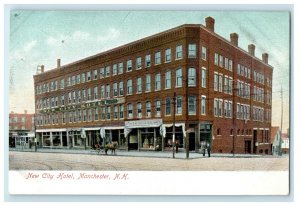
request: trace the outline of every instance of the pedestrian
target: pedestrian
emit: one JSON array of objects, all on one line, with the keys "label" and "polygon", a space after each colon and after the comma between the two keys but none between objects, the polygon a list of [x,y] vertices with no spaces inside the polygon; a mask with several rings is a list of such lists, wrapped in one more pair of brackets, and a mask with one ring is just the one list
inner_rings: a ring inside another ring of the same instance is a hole
[{"label": "pedestrian", "polygon": [[211,148],[209,142],[207,145],[207,149],[208,155],[210,158]]},{"label": "pedestrian", "polygon": [[178,139],[177,141],[176,139],[176,153],[178,153],[179,143]]},{"label": "pedestrian", "polygon": [[205,149],[205,144],[201,144],[201,148],[203,155],[204,157],[205,155],[205,151],[206,147]]}]

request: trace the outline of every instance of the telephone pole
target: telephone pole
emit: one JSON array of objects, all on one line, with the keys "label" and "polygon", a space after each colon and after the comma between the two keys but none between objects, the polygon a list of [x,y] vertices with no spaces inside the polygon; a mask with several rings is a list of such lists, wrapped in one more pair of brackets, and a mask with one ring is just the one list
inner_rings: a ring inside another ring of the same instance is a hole
[{"label": "telephone pole", "polygon": [[280,134],[279,149],[279,155],[283,154],[282,153],[281,148],[282,132],[283,120],[283,96],[282,85],[281,88],[281,92],[280,90],[281,96],[281,119]]},{"label": "telephone pole", "polygon": [[173,154],[173,158],[175,158],[175,117],[176,101],[176,92],[174,92],[173,101],[173,131],[172,144]]}]

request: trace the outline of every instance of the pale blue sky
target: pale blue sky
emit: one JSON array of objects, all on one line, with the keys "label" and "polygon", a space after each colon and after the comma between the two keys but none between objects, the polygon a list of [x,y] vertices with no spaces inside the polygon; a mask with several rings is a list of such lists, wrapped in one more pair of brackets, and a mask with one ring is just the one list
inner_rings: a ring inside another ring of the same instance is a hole
[{"label": "pale blue sky", "polygon": [[10,44],[9,48],[10,66],[10,98],[9,107],[10,111],[22,112],[26,109],[30,112],[34,112],[34,97],[33,78],[38,64],[45,64],[45,71],[56,67],[56,59],[60,57],[63,65],[130,42],[186,23],[191,24],[205,24],[205,17],[212,16],[215,20],[215,32],[229,40],[230,33],[235,32],[239,34],[239,46],[247,51],[247,45],[252,43],[256,45],[256,56],[261,59],[261,54],[265,52],[269,53],[269,64],[273,66],[273,126],[280,126],[280,88],[282,84],[284,95],[284,129],[288,128],[289,109],[289,46],[289,12],[233,12],[173,11],[90,11],[86,12],[74,11],[17,11],[11,11],[10,20]]}]

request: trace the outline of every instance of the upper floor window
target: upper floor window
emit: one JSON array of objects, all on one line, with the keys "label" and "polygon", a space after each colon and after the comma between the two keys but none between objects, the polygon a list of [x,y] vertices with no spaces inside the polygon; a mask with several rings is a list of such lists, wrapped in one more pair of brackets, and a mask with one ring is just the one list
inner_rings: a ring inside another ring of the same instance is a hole
[{"label": "upper floor window", "polygon": [[122,74],[123,72],[123,62],[122,62],[120,63],[119,63],[118,67],[119,65],[119,74]]},{"label": "upper floor window", "polygon": [[196,114],[196,97],[194,96],[189,96],[188,99],[188,113],[194,115],[192,114]]},{"label": "upper floor window", "polygon": [[104,68],[100,68],[100,78],[104,78],[105,76],[105,68],[103,67]]},{"label": "upper floor window", "polygon": [[176,45],[176,59],[182,59],[183,54],[182,56],[183,53],[182,50],[182,45],[178,45],[177,47]]},{"label": "upper floor window", "polygon": [[94,71],[94,80],[97,80],[98,76],[98,70],[96,68]]},{"label": "upper floor window", "polygon": [[228,58],[225,57],[225,61],[224,68],[227,69],[228,69]]},{"label": "upper floor window", "polygon": [[161,103],[158,99],[156,102],[155,108],[156,106],[156,116],[159,117],[161,116]]},{"label": "upper floor window", "polygon": [[147,56],[146,54],[145,61],[145,67],[150,67],[151,65],[151,56],[149,53]]},{"label": "upper floor window", "polygon": [[127,82],[127,94],[130,95],[132,94],[132,81],[130,78]]},{"label": "upper floor window", "polygon": [[165,62],[170,62],[171,60],[171,49],[169,48],[170,49],[166,49],[165,52]]},{"label": "upper floor window", "polygon": [[176,70],[176,87],[181,87],[182,85],[182,69],[180,68]]},{"label": "upper floor window", "polygon": [[118,73],[118,71],[117,64],[113,64],[113,75],[117,75]]},{"label": "upper floor window", "polygon": [[127,63],[127,72],[132,71],[132,60],[128,60]]},{"label": "upper floor window", "polygon": [[166,98],[165,113],[166,116],[171,115],[171,98],[167,97],[169,98]]},{"label": "upper floor window", "polygon": [[79,73],[76,78],[76,84],[80,84],[81,82],[81,77]]},{"label": "upper floor window", "polygon": [[219,65],[222,69],[223,67],[223,56],[221,55],[219,55]]},{"label": "upper floor window", "polygon": [[202,67],[201,74],[201,86],[204,88],[206,88],[206,68]]},{"label": "upper floor window", "polygon": [[167,71],[165,75],[165,89],[170,89],[171,87],[171,71]]},{"label": "upper floor window", "polygon": [[155,55],[155,64],[158,65],[156,64],[161,64],[161,52],[156,52]]},{"label": "upper floor window", "polygon": [[203,96],[202,94],[201,99],[201,115],[205,115],[206,113],[206,96]]},{"label": "upper floor window", "polygon": [[91,72],[89,70],[87,73],[87,81],[90,81],[91,79]]},{"label": "upper floor window", "polygon": [[124,89],[123,82],[122,80],[119,84],[119,96],[123,96],[124,94]]},{"label": "upper floor window", "polygon": [[136,68],[137,70],[142,68],[142,58],[140,57],[139,56],[136,60]]},{"label": "upper floor window", "polygon": [[114,83],[113,86],[113,95],[114,97],[118,96],[118,83]]},{"label": "upper floor window", "polygon": [[195,58],[196,56],[196,44],[189,44],[188,57],[191,58]]},{"label": "upper floor window", "polygon": [[146,117],[151,117],[151,103],[152,102],[148,101],[146,103]]},{"label": "upper floor window", "polygon": [[108,66],[105,68],[106,72],[106,77],[109,77],[110,75],[110,66]]},{"label": "upper floor window", "polygon": [[142,117],[142,105],[139,101],[137,104],[137,117],[140,118]]},{"label": "upper floor window", "polygon": [[129,118],[133,118],[133,106],[130,102],[127,106],[127,117]]},{"label": "upper floor window", "polygon": [[104,99],[105,97],[105,86],[103,85],[101,85],[100,91],[100,95],[101,99]]},{"label": "upper floor window", "polygon": [[216,52],[214,55],[214,65],[218,66],[218,54]]},{"label": "upper floor window", "polygon": [[182,114],[182,96],[177,96],[176,99],[176,114]]},{"label": "upper floor window", "polygon": [[194,68],[189,68],[188,73],[188,85],[191,86],[196,86],[196,69]]},{"label": "upper floor window", "polygon": [[155,80],[155,90],[157,91],[161,89],[161,76],[159,72],[157,75],[156,73]]},{"label": "upper floor window", "polygon": [[137,93],[142,93],[142,78],[140,77],[137,78],[137,84],[136,82],[137,86]]},{"label": "upper floor window", "polygon": [[229,60],[229,71],[232,71],[233,65],[232,60]]},{"label": "upper floor window", "polygon": [[61,79],[60,84],[60,89],[64,89],[64,79]]},{"label": "upper floor window", "polygon": [[206,60],[207,56],[206,49],[206,47],[202,46],[201,53],[202,53],[201,56],[203,60]]},{"label": "upper floor window", "polygon": [[149,74],[147,75],[146,76],[146,87],[145,91],[148,92],[152,91],[151,90],[151,75]]},{"label": "upper floor window", "polygon": [[110,98],[110,85],[108,83],[106,86],[106,98]]}]

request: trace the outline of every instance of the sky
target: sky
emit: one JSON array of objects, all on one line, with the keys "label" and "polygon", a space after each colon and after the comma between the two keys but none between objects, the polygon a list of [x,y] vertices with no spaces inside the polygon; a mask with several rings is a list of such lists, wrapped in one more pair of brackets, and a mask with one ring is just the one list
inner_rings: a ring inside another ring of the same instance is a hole
[{"label": "sky", "polygon": [[261,53],[269,53],[269,64],[274,67],[273,72],[272,126],[280,126],[281,116],[281,86],[283,91],[283,132],[289,127],[289,98],[290,50],[290,28],[288,12],[240,12],[236,11],[232,12],[186,11],[74,11],[12,10],[10,14],[9,55],[9,111],[34,113],[34,96],[33,75],[36,74],[37,66],[43,64],[46,71],[56,68],[56,59],[61,58],[61,65],[64,65],[107,50],[166,30],[184,24],[205,24],[205,17],[210,16],[215,19],[215,32],[225,38],[230,40],[230,33],[235,32],[239,34],[239,46],[247,51],[249,44],[256,44],[255,56],[261,59]]}]

